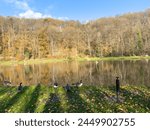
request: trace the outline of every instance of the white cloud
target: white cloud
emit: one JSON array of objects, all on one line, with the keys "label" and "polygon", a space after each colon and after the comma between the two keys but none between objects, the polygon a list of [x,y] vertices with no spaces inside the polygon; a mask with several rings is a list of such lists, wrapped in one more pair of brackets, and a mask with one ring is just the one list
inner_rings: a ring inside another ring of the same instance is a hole
[{"label": "white cloud", "polygon": [[[69,20],[69,18],[67,17],[53,17],[49,14],[44,14],[40,12],[36,11],[35,11],[30,7],[28,2],[30,1],[28,0],[4,0],[4,1],[13,5],[18,9],[24,11],[16,15],[17,17],[24,18],[31,18],[35,19],[46,18],[53,18],[63,20]],[[52,6],[48,6],[48,8],[52,8]]]},{"label": "white cloud", "polygon": [[34,11],[30,9],[30,10],[25,11],[24,13],[20,13],[19,16],[21,18],[32,18],[36,19],[43,18],[51,18],[51,15],[46,15],[39,12],[34,12]]},{"label": "white cloud", "polygon": [[52,18],[62,20],[69,20],[69,18],[67,17],[52,17],[51,15],[43,14],[39,12],[36,12],[30,9],[31,10],[28,10],[24,12],[19,14],[19,17],[22,18],[28,18],[33,19],[31,18],[35,19],[46,18]]},{"label": "white cloud", "polygon": [[21,0],[23,1],[19,0],[5,0],[5,1],[14,5],[15,5],[16,8],[19,9],[23,10],[25,12],[20,13],[17,15],[15,16],[22,18],[33,18],[37,19],[40,18],[44,18],[51,17],[51,15],[43,14],[42,13],[33,11],[33,10],[29,5],[27,0]]},{"label": "white cloud", "polygon": [[21,8],[25,10],[29,10],[30,9],[29,5],[25,2],[20,1],[16,1],[15,3],[18,8]]},{"label": "white cloud", "polygon": [[89,20],[85,20],[87,21],[83,21],[82,24],[87,24],[91,21]]},{"label": "white cloud", "polygon": [[16,8],[23,10],[29,10],[30,8],[27,2],[28,1],[22,0],[23,1],[17,0],[5,0],[5,1],[14,5],[15,5]]},{"label": "white cloud", "polygon": [[55,19],[64,20],[69,20],[69,18],[67,17],[59,17]]}]

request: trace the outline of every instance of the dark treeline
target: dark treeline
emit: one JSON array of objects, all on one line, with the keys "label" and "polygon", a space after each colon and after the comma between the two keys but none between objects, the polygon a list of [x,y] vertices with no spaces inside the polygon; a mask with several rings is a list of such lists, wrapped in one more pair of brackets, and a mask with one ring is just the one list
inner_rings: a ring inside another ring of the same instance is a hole
[{"label": "dark treeline", "polygon": [[17,59],[21,60],[25,59],[48,58],[64,58],[83,57],[87,56],[92,57],[115,56],[123,56],[146,55],[150,55],[150,10],[139,13],[125,14],[125,15],[107,18],[102,18],[97,20],[91,21],[86,24],[82,24],[78,21],[62,21],[48,18],[46,19],[21,19],[13,17],[0,17],[0,55],[1,59]]}]

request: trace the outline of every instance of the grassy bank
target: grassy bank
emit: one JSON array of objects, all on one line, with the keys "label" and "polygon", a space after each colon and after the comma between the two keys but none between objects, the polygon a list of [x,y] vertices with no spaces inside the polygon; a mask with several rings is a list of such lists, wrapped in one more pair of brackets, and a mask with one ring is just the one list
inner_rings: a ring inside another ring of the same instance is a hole
[{"label": "grassy bank", "polygon": [[32,59],[28,60],[24,60],[20,61],[15,60],[5,61],[0,61],[0,65],[11,65],[22,64],[26,65],[33,64],[41,64],[55,62],[59,62],[68,61],[68,59]]},{"label": "grassy bank", "polygon": [[18,93],[17,91],[17,87],[0,87],[0,112],[7,112],[11,113],[18,112],[25,113],[29,112],[34,113],[40,112],[41,113],[58,113],[62,112],[75,113],[90,112],[88,113],[104,112],[102,113],[111,112],[119,112],[123,113],[128,112],[150,112],[150,89],[147,87],[143,86],[139,87],[133,86],[122,86],[119,98],[119,102],[117,102],[116,98],[115,87],[99,87],[93,86],[73,87],[71,88],[71,92],[66,92],[62,86],[55,90],[53,87],[49,87],[38,85],[40,86],[36,86],[24,87],[22,92]]},{"label": "grassy bank", "polygon": [[82,61],[106,61],[109,60],[107,61],[112,60],[139,60],[146,59],[150,59],[150,56],[144,57],[146,56],[124,56],[120,57],[105,57],[97,58],[99,57],[87,58],[78,58],[75,60]]},{"label": "grassy bank", "polygon": [[72,61],[100,61],[115,60],[139,60],[146,59],[150,59],[150,56],[147,57],[143,56],[130,56],[125,57],[100,57],[102,58],[96,57],[91,58],[87,57],[81,58],[82,57],[74,58],[67,58],[53,59],[54,58],[50,59],[35,59],[25,60],[19,61],[15,60],[14,62],[14,60],[6,61],[0,61],[0,65],[10,65],[23,64],[27,65],[32,64],[39,64],[46,63],[57,62]]}]

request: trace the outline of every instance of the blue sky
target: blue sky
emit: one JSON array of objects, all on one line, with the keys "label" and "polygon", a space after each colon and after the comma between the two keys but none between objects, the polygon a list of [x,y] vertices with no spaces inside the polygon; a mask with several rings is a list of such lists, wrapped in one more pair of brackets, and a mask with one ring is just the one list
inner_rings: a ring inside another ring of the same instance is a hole
[{"label": "blue sky", "polygon": [[41,18],[50,17],[60,19],[78,20],[81,21],[91,20],[103,17],[107,17],[112,16],[119,15],[130,12],[136,12],[143,11],[149,8],[150,8],[150,0],[0,0],[0,15],[3,16],[13,16],[31,18]]}]

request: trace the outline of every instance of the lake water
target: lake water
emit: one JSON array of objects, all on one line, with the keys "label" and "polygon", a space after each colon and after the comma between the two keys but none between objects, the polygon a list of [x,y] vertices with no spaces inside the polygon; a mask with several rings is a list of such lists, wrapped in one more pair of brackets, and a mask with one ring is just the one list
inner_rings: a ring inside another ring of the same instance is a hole
[{"label": "lake water", "polygon": [[2,84],[3,80],[7,80],[11,81],[13,85],[17,85],[21,82],[25,85],[36,85],[40,83],[44,85],[50,85],[54,83],[56,81],[61,85],[66,85],[67,83],[71,84],[79,81],[82,79],[84,84],[87,85],[94,85],[98,86],[101,85],[110,86],[115,84],[115,80],[116,76],[119,76],[121,81],[121,85],[136,85],[138,86],[143,85],[150,86],[150,61],[146,60],[140,60],[136,61],[101,61],[95,62],[88,61],[80,62],[76,61],[70,62],[61,62],[55,63],[41,64],[23,65],[1,66],[0,67],[0,83]]}]

